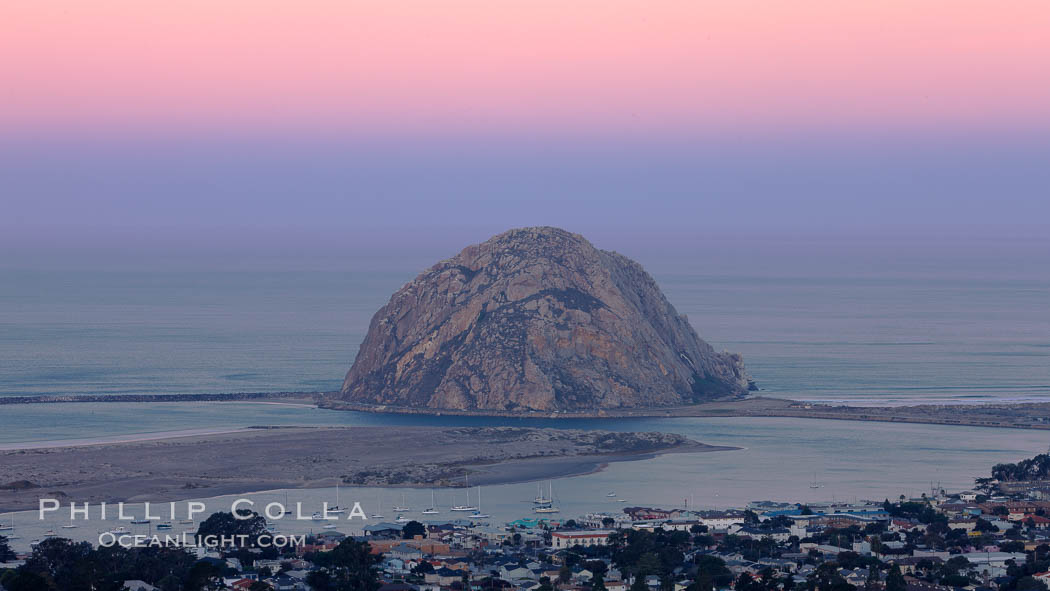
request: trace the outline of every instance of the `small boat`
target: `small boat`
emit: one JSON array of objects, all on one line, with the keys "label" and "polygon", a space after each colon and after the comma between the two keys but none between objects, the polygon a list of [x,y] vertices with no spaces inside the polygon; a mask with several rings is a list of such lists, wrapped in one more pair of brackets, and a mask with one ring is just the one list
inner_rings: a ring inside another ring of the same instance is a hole
[{"label": "small boat", "polygon": [[149,524],[152,522],[148,519],[134,519],[129,522],[134,525],[140,525]]},{"label": "small boat", "polygon": [[183,519],[185,520],[181,520],[177,523],[184,525],[190,525],[194,523],[195,522],[191,519]]},{"label": "small boat", "polygon": [[44,537],[47,538],[53,538],[57,537],[58,534],[53,530],[49,530],[45,532]]},{"label": "small boat", "polygon": [[408,512],[411,510],[407,507],[405,503],[405,496],[406,495],[402,494],[402,504],[393,506],[393,511],[397,513],[403,513]]},{"label": "small boat", "polygon": [[434,497],[434,492],[432,489],[432,500],[429,508],[425,509],[421,512],[424,515],[432,515],[441,513],[435,508]]},{"label": "small boat", "polygon": [[157,530],[169,530],[173,527],[172,523],[168,522],[164,522],[157,525]]},{"label": "small boat", "polygon": [[74,524],[71,523],[66,525],[61,526],[63,530],[64,529],[76,529],[78,526]]},{"label": "small boat", "polygon": [[617,502],[619,502],[623,503],[627,502],[626,499],[619,498],[618,500],[617,498]]},{"label": "small boat", "polygon": [[382,509],[381,496],[377,495],[377,505],[378,509],[376,513],[371,516],[372,519],[382,519],[385,517],[382,513]]},{"label": "small boat", "polygon": [[107,533],[118,535],[130,533],[128,529],[123,526],[118,527],[108,531]]},{"label": "small boat", "polygon": [[8,524],[6,524],[0,523],[0,531],[11,531],[14,529],[13,522],[12,522]]},{"label": "small boat", "polygon": [[396,523],[407,523],[411,521],[411,520],[405,517],[401,514],[398,514],[396,519],[395,520]]},{"label": "small boat", "polygon": [[328,514],[333,515],[346,514],[346,509],[341,508],[339,504],[339,485],[337,482],[336,487],[336,502],[334,506],[329,508],[327,512]]},{"label": "small boat", "polygon": [[314,512],[312,515],[312,519],[316,521],[318,521],[325,520],[325,516],[320,512]]},{"label": "small boat", "polygon": [[323,529],[329,530],[334,529],[338,526],[335,524],[327,524],[322,527],[322,529]]},{"label": "small boat", "polygon": [[553,493],[552,482],[549,483],[548,502],[544,504],[539,504],[534,510],[535,513],[549,514],[550,513],[556,513],[561,512],[559,508],[553,506]]},{"label": "small boat", "polygon": [[478,507],[469,504],[469,489],[467,489],[467,505],[455,505],[450,507],[450,511],[457,512],[478,512]]},{"label": "small boat", "polygon": [[549,505],[554,501],[549,497],[552,495],[544,496],[541,489],[538,484],[537,491],[537,497],[533,501],[534,504],[541,505]]},{"label": "small boat", "polygon": [[487,514],[481,513],[481,488],[479,485],[478,490],[478,503],[477,510],[472,513],[469,517],[473,519],[477,519],[490,518],[491,516]]},{"label": "small boat", "polygon": [[616,493],[614,492],[610,492],[608,493],[607,493],[606,497],[614,498],[616,497]]}]

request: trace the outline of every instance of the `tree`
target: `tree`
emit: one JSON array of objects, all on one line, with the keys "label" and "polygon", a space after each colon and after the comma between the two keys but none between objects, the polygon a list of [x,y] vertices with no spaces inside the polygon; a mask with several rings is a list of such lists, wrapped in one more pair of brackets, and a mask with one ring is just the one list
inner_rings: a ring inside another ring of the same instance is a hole
[{"label": "tree", "polygon": [[426,527],[418,521],[412,520],[405,525],[402,530],[402,539],[413,539],[417,536],[426,536]]},{"label": "tree", "polygon": [[1030,576],[1025,576],[1018,579],[1016,583],[1016,587],[1017,591],[1047,591],[1047,585],[1041,581]]},{"label": "tree", "polygon": [[325,570],[314,570],[307,574],[306,581],[310,588],[315,591],[331,591],[333,588],[331,575]]},{"label": "tree", "polygon": [[604,581],[604,576],[602,572],[595,572],[591,582],[592,587],[592,591],[607,591]]},{"label": "tree", "polygon": [[885,591],[906,591],[907,586],[902,573],[898,565],[892,565],[887,574],[886,581]]},{"label": "tree", "polygon": [[568,564],[563,564],[559,570],[558,577],[558,581],[562,583],[568,583],[571,578],[572,570]]},{"label": "tree", "polygon": [[213,588],[212,583],[223,575],[221,571],[215,564],[203,560],[195,563],[188,573],[184,586],[185,591],[200,591]]},{"label": "tree", "polygon": [[358,542],[351,538],[346,538],[327,555],[327,569],[332,584],[330,588],[336,591],[375,591],[380,585],[376,568],[381,559],[380,555],[371,555],[371,546],[366,542]]},{"label": "tree", "polygon": [[237,536],[243,536],[244,544],[237,544],[247,547],[254,547],[258,545],[258,537],[266,532],[266,521],[264,517],[242,508],[238,513],[239,519],[230,512],[218,512],[213,514],[200,524],[197,531],[197,537],[216,536],[220,537]]},{"label": "tree", "polygon": [[10,549],[7,538],[3,536],[0,536],[0,562],[6,562],[10,560],[14,559],[15,555]]},{"label": "tree", "polygon": [[21,568],[14,571],[8,571],[0,581],[8,591],[50,591],[51,587],[43,576],[25,569]]}]

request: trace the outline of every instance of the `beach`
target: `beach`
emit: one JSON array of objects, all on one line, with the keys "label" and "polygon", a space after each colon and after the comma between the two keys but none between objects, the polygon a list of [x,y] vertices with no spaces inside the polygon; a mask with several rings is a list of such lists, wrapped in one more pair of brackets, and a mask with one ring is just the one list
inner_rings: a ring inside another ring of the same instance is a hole
[{"label": "beach", "polygon": [[224,433],[199,434],[116,443],[5,450],[0,453],[0,512],[34,509],[43,496],[67,502],[168,501],[275,489],[332,487],[339,482],[355,486],[437,487],[460,486],[467,480],[478,485],[511,483],[592,473],[612,462],[644,459],[671,452],[713,452],[737,448],[706,445],[675,434],[566,430],[508,427],[348,427],[259,427]]}]

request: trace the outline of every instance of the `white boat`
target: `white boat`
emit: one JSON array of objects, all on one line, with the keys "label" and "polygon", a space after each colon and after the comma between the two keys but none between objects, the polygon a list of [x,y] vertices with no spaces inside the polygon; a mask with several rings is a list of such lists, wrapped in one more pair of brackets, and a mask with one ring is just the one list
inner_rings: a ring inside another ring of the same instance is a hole
[{"label": "white boat", "polygon": [[312,514],[312,519],[316,521],[320,521],[325,519],[324,515],[320,512],[316,512]]},{"label": "white boat", "polygon": [[411,520],[405,517],[401,514],[398,514],[396,519],[395,520],[396,523],[407,523],[411,521]]},{"label": "white boat", "polygon": [[194,520],[190,519],[183,519],[178,522],[179,524],[186,525],[190,525],[194,523]]},{"label": "white boat", "polygon": [[66,525],[61,526],[63,530],[64,529],[76,529],[78,526],[74,524],[71,523]]},{"label": "white boat", "polygon": [[537,504],[540,505],[534,508],[535,513],[547,514],[560,512],[559,508],[553,506],[553,495],[552,480],[549,484],[547,503],[543,504]]},{"label": "white boat", "polygon": [[108,531],[107,533],[118,535],[130,533],[128,529],[123,526],[118,527]]},{"label": "white boat", "polygon": [[45,532],[44,537],[47,538],[53,538],[57,537],[57,533],[53,530],[49,530]]},{"label": "white boat", "polygon": [[327,512],[328,514],[333,515],[345,514],[346,510],[340,507],[339,502],[339,485],[337,482],[336,487],[336,502],[334,506],[329,508]]},{"label": "white boat", "polygon": [[381,496],[377,494],[377,505],[378,509],[376,513],[370,516],[373,519],[382,519],[386,517],[382,513],[382,507]]},{"label": "white boat", "polygon": [[408,512],[411,510],[407,507],[405,503],[405,496],[406,495],[402,494],[402,504],[393,506],[393,511],[397,513],[403,513]]},{"label": "white boat", "polygon": [[478,490],[478,499],[477,510],[468,517],[475,519],[480,519],[489,518],[492,516],[485,514],[481,511],[481,488],[479,485]]},{"label": "white boat", "polygon": [[467,499],[467,505],[455,505],[450,507],[450,511],[457,512],[478,512],[478,506],[473,506],[469,504],[469,487],[466,491]]},{"label": "white boat", "polygon": [[427,515],[432,515],[441,513],[435,508],[434,497],[434,492],[432,489],[432,500],[429,508],[423,510],[420,514]]},{"label": "white boat", "polygon": [[542,492],[541,487],[537,484],[537,496],[534,498],[533,503],[539,505],[550,505],[553,501],[549,496],[545,497]]},{"label": "white boat", "polygon": [[164,522],[157,525],[157,530],[169,530],[173,528],[172,523],[168,522]]},{"label": "white boat", "polygon": [[14,528],[13,521],[7,524],[0,523],[0,531],[12,531]]},{"label": "white boat", "polygon": [[608,493],[607,493],[606,497],[614,498],[616,497],[616,493],[614,492],[610,492]]},{"label": "white boat", "polygon": [[327,524],[322,527],[322,529],[323,529],[329,530],[334,529],[338,526],[335,524]]}]

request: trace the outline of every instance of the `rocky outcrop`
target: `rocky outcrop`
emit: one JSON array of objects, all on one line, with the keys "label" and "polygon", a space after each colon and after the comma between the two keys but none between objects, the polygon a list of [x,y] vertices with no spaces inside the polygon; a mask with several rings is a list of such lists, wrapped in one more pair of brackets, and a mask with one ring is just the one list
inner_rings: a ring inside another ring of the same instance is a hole
[{"label": "rocky outcrop", "polygon": [[439,409],[544,410],[663,406],[745,394],[750,384],[739,355],[715,352],[668,302],[651,276],[637,263],[617,253],[599,250],[579,235],[547,227],[511,230],[435,265],[401,288],[375,315],[357,357],[344,382],[340,397],[348,401]]}]

